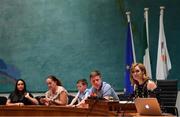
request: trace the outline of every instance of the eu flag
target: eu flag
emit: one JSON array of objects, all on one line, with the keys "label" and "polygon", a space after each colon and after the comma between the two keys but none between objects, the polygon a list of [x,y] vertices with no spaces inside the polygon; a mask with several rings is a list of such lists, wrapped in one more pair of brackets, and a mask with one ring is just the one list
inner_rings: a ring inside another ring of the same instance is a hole
[{"label": "eu flag", "polygon": [[124,91],[125,95],[129,95],[133,93],[133,86],[131,85],[130,78],[130,69],[132,64],[135,60],[134,61],[134,56],[132,56],[136,54],[133,54],[134,50],[133,51],[134,47],[132,33],[131,27],[131,23],[129,21],[127,31],[126,48],[126,51],[125,49],[126,53],[124,54],[126,54],[125,63],[125,84],[124,89],[125,87]]}]

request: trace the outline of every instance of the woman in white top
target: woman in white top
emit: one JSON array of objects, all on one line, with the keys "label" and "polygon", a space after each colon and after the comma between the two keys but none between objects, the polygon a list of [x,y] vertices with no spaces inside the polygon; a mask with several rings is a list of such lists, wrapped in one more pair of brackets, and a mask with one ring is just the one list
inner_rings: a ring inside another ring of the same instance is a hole
[{"label": "woman in white top", "polygon": [[47,78],[46,82],[48,86],[48,90],[49,89],[45,94],[45,98],[41,98],[40,101],[42,104],[49,105],[67,105],[68,103],[68,94],[65,88],[61,86],[63,85],[61,83],[55,76],[51,75]]}]

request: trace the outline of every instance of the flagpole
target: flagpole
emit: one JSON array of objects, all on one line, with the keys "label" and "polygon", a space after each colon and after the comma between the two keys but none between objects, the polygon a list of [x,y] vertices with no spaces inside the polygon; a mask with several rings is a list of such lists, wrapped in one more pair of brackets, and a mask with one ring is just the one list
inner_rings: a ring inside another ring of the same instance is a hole
[{"label": "flagpole", "polygon": [[165,7],[164,6],[160,6],[160,14],[163,15]]},{"label": "flagpole", "polygon": [[129,12],[126,12],[128,23],[130,22],[130,13],[132,12],[127,11]]},{"label": "flagpole", "polygon": [[126,12],[128,23],[130,23],[131,35],[132,40],[131,38],[132,42],[132,46],[133,54],[134,63],[136,63],[136,59],[134,45],[134,41],[133,37],[131,24],[130,17],[131,12],[128,11]]},{"label": "flagpole", "polygon": [[[163,33],[164,32],[163,19],[164,11],[165,7],[164,6],[160,6],[160,17],[161,15],[160,20],[161,20],[160,27],[163,27]],[[162,30],[162,28],[160,29]],[[161,32],[162,32],[162,31],[161,31]]]},{"label": "flagpole", "polygon": [[[164,6],[160,6],[160,26],[159,24],[160,28],[160,32],[162,33],[163,32],[164,33],[163,18],[164,12],[165,7]],[[163,30],[163,31],[162,32],[162,30]],[[164,34],[163,33],[163,35],[164,35]]]},{"label": "flagpole", "polygon": [[149,46],[149,33],[148,20],[148,12],[149,8],[144,8],[145,14],[144,12],[146,23],[146,28],[147,40],[148,48]]},{"label": "flagpole", "polygon": [[143,58],[143,62],[146,68],[147,74],[150,78],[152,78],[151,65],[150,59],[149,46],[149,31],[148,22],[149,24],[148,19],[148,12],[149,8],[144,8],[144,15],[146,31],[145,34],[146,32],[146,39],[145,37],[147,44],[147,48],[145,50],[145,54]]}]

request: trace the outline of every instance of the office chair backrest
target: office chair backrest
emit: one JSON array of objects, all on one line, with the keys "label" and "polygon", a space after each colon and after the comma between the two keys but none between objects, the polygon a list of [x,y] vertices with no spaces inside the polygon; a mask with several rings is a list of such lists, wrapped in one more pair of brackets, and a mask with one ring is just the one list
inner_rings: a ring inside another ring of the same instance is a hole
[{"label": "office chair backrest", "polygon": [[0,96],[0,105],[5,105],[6,104],[7,98],[3,96]]},{"label": "office chair backrest", "polygon": [[[70,102],[76,97],[72,95],[68,95],[68,104],[72,103]],[[75,104],[78,104],[78,101],[76,101]]]},{"label": "office chair backrest", "polygon": [[174,106],[176,105],[176,101],[178,92],[178,87],[177,89],[178,84],[178,80],[157,80],[157,84],[159,91],[158,96],[157,96],[161,106]]}]

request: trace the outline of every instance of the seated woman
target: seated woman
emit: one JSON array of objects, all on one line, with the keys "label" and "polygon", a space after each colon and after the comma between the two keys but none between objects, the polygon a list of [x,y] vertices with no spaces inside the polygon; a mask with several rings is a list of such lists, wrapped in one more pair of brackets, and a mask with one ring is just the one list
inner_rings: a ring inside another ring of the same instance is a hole
[{"label": "seated woman", "polygon": [[65,88],[61,86],[63,85],[61,83],[55,76],[51,75],[47,78],[46,82],[48,86],[48,90],[49,89],[45,94],[45,98],[41,98],[40,101],[42,104],[49,105],[67,105],[68,103],[68,94]]},{"label": "seated woman", "polygon": [[[89,89],[87,89],[88,84],[86,79],[81,79],[77,81],[77,86],[78,92],[75,97],[72,101],[68,106],[71,106],[84,107],[86,106],[85,101],[90,94]],[[78,104],[74,105],[77,100],[78,102]]]},{"label": "seated woman", "polygon": [[16,106],[14,105],[20,106],[27,105],[38,104],[38,102],[34,97],[33,99],[33,95],[30,93],[26,91],[26,84],[24,80],[20,79],[16,81],[15,91],[10,94],[7,100],[6,105],[9,106]]},{"label": "seated woman", "polygon": [[151,80],[150,79],[147,75],[146,70],[144,65],[140,63],[136,63],[132,65],[130,73],[131,73],[130,78],[131,83],[134,87],[134,94],[135,98],[138,97],[144,97],[142,98],[151,97],[155,97],[155,93],[153,92],[157,87],[157,85]]}]

